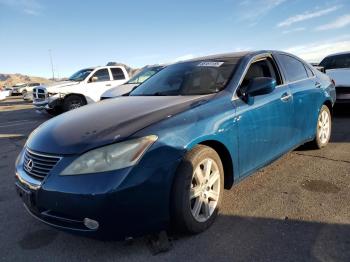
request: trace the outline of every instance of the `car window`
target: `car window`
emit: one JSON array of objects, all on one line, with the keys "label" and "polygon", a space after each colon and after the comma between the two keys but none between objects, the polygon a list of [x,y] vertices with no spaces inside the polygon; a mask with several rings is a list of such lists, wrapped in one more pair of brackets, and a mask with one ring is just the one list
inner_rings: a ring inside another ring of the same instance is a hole
[{"label": "car window", "polygon": [[329,69],[344,68],[350,68],[350,54],[345,54],[341,55],[338,55],[327,57],[321,61],[320,66],[324,67],[326,71],[327,70]]},{"label": "car window", "polygon": [[110,81],[110,77],[109,74],[108,69],[101,69],[97,71],[96,71],[90,79],[94,78],[92,77],[97,77],[97,80],[93,82],[95,82]]},{"label": "car window", "polygon": [[252,79],[259,77],[269,77],[275,79],[278,85],[282,84],[278,73],[275,68],[271,59],[264,59],[258,61],[251,64],[245,76],[241,85],[241,87],[246,87]]},{"label": "car window", "polygon": [[314,76],[314,74],[312,70],[306,65],[304,65],[307,72],[308,77],[310,78]]},{"label": "car window", "polygon": [[118,68],[111,68],[111,70],[113,77],[114,80],[121,80],[125,79],[124,73],[123,73],[122,69]]},{"label": "car window", "polygon": [[279,56],[280,60],[284,67],[287,79],[290,82],[292,82],[308,78],[308,76],[305,68],[303,63],[300,61],[288,55],[280,54]]}]

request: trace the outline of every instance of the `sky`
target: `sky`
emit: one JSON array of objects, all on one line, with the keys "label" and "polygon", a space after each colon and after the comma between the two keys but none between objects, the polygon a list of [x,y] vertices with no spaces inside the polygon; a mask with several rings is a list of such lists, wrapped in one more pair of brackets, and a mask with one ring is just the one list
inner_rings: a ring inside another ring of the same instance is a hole
[{"label": "sky", "polygon": [[204,55],[247,50],[272,49],[288,51],[301,57],[310,62],[319,62],[324,56],[336,52],[350,50],[350,0],[244,0],[240,1],[230,0],[150,0],[140,1],[102,0],[96,1],[84,0],[62,0],[58,1],[38,0],[0,0],[0,73],[19,73],[37,76],[52,77],[49,50],[51,51],[55,76],[68,77],[76,71],[85,67],[103,65],[110,61],[122,62],[133,67],[141,67],[147,64],[168,63]]}]

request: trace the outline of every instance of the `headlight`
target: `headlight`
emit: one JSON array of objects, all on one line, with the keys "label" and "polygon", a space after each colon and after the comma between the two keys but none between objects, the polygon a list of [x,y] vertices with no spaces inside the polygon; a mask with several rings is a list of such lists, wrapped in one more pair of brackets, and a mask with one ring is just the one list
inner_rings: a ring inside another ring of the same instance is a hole
[{"label": "headlight", "polygon": [[64,169],[61,175],[73,175],[94,173],[103,172],[120,169],[132,166],[136,164],[140,159],[149,147],[157,140],[157,136],[153,135],[142,137],[142,138],[130,140],[123,142],[110,145],[89,151],[78,158],[71,163],[68,167]]}]

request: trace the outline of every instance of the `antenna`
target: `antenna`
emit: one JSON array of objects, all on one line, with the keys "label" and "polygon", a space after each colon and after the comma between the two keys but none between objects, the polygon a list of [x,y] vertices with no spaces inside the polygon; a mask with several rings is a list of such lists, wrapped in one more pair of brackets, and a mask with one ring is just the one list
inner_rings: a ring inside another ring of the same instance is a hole
[{"label": "antenna", "polygon": [[53,61],[52,56],[52,50],[50,49],[48,49],[50,60],[52,72],[52,77],[53,81],[55,76],[54,75],[54,73]]}]

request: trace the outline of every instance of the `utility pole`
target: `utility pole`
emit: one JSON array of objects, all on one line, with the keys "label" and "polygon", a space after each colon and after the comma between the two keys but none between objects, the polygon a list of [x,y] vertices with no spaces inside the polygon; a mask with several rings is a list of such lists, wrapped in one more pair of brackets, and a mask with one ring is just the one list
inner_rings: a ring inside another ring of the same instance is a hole
[{"label": "utility pole", "polygon": [[48,49],[49,53],[50,60],[52,72],[52,78],[54,81],[54,70],[53,63],[52,54],[52,50],[50,49]]}]

